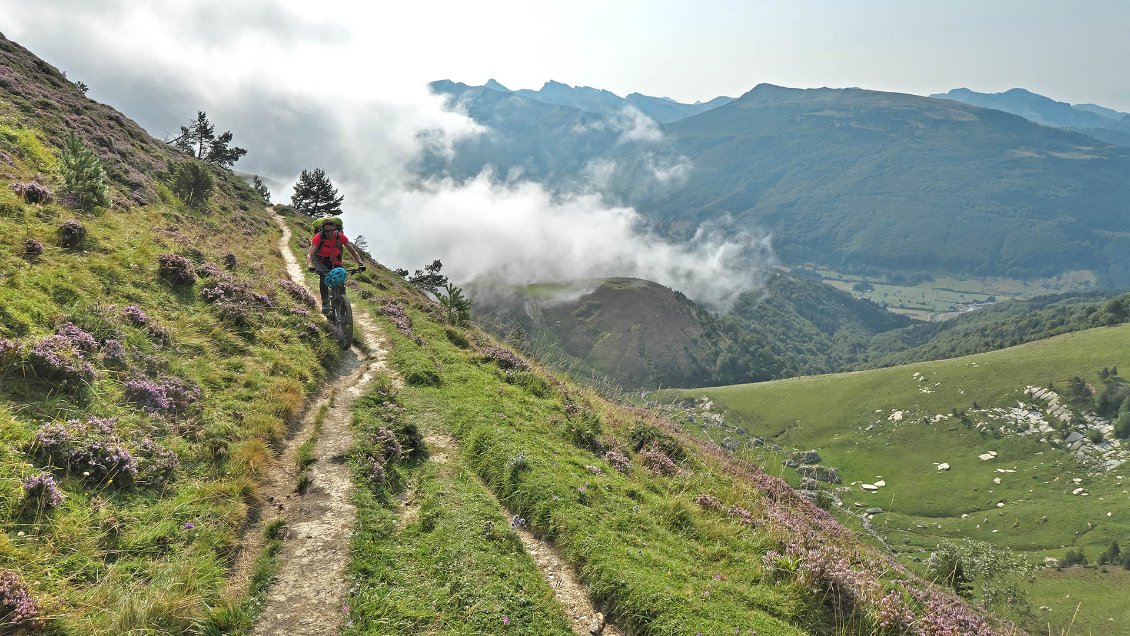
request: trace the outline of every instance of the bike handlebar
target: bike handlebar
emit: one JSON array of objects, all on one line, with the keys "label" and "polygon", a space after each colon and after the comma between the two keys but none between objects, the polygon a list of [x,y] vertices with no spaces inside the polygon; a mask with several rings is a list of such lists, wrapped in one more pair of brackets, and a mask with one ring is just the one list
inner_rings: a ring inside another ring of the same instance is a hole
[{"label": "bike handlebar", "polygon": [[[349,273],[352,274],[364,271],[366,271],[367,267],[362,265],[358,267],[345,270]],[[313,273],[317,273],[317,268],[313,266],[308,266],[307,271]]]}]

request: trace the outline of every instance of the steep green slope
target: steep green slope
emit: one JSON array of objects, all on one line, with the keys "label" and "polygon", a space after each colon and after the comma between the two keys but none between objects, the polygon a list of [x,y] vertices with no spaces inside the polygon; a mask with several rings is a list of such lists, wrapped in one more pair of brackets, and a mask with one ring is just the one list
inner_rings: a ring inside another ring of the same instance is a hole
[{"label": "steep green slope", "polygon": [[[309,303],[278,282],[286,276],[276,243],[280,234],[255,193],[227,171],[206,169],[216,185],[205,204],[187,208],[167,187],[168,168],[185,161],[116,111],[88,99],[57,71],[8,40],[0,38],[0,154],[3,158],[0,209],[0,573],[5,579],[0,608],[0,631],[9,634],[13,622],[59,634],[185,633],[210,621],[213,611],[245,614],[244,600],[224,593],[234,551],[257,491],[256,481],[283,440],[287,427],[338,355],[337,346],[309,316]],[[68,130],[102,159],[112,205],[87,212],[73,210],[61,194],[60,147]],[[27,604],[11,604],[22,593]]]},{"label": "steep green slope", "polygon": [[[1130,325],[1074,333],[997,352],[886,369],[681,392],[686,398],[707,396],[724,415],[724,424],[697,416],[688,426],[742,447],[741,453],[776,467],[794,449],[817,449],[821,464],[836,468],[844,485],[834,491],[849,512],[878,507],[884,510],[870,521],[878,535],[907,558],[925,558],[939,541],[972,538],[1021,551],[1035,564],[1050,556],[1063,559],[1065,548],[1080,548],[1093,559],[1113,541],[1130,541],[1130,505],[1125,496],[1125,465],[1104,469],[1105,459],[1078,460],[1069,435],[1073,441],[1097,426],[1080,424],[1079,414],[1069,426],[1049,414],[1048,403],[1025,393],[1026,387],[1053,387],[1066,404],[1074,375],[1097,387],[1104,385],[1100,369],[1130,365]],[[1092,612],[1087,588],[1075,586],[1071,597],[1083,602],[1080,618],[1088,626],[1108,625],[1108,614]],[[1052,432],[1037,432],[1028,428],[1034,416],[1051,425]],[[1062,628],[1072,619],[1069,611],[1050,617]],[[874,494],[860,487],[880,480],[886,482]],[[790,469],[777,469],[796,484],[801,475]],[[1051,600],[1032,594],[1037,606]],[[1111,459],[1124,458],[1124,447],[1111,455]],[[990,450],[995,457],[981,459]]]}]

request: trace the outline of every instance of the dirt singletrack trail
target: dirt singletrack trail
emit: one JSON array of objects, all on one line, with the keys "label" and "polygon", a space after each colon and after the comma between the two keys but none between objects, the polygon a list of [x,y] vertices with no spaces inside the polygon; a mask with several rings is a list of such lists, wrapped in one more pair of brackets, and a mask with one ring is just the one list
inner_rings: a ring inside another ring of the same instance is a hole
[{"label": "dirt singletrack trail", "polygon": [[[350,408],[376,374],[389,372],[386,361],[388,345],[379,327],[361,311],[353,316],[364,347],[354,346],[344,354],[338,368],[328,376],[325,388],[306,406],[299,431],[290,438],[278,462],[269,470],[262,493],[263,507],[259,513],[260,525],[249,530],[242,546],[240,563],[233,578],[233,588],[243,592],[263,543],[261,525],[279,516],[285,521],[282,547],[278,555],[282,564],[253,634],[257,636],[280,635],[296,636],[334,634],[343,618],[342,608],[347,594],[346,568],[349,557],[349,543],[357,515],[352,502],[351,474],[345,458],[351,443]],[[296,492],[298,473],[296,458],[298,446],[315,435],[315,420],[325,410],[315,444],[314,463],[308,468],[311,481],[304,495]],[[292,234],[281,217],[275,219],[283,234],[279,244],[291,280],[305,286],[304,271],[291,251]]]}]

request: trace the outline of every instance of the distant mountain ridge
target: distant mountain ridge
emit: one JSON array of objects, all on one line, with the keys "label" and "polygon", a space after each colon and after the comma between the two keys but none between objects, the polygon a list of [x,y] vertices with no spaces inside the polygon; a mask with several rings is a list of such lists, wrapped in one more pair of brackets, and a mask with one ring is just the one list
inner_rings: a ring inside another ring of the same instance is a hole
[{"label": "distant mountain ridge", "polygon": [[999,93],[981,93],[965,88],[957,88],[945,93],[930,95],[934,98],[949,99],[987,108],[992,108],[1017,115],[1039,124],[1082,132],[1102,141],[1123,146],[1130,146],[1130,114],[1092,104],[1073,105],[1046,97],[1021,88],[1015,88]]},{"label": "distant mountain ridge", "polygon": [[[548,103],[512,92],[444,81],[433,83],[431,88],[492,133],[456,141],[453,154],[433,153],[420,160],[419,175],[465,181],[489,170],[497,181],[518,178],[537,181],[553,192],[599,191],[609,203],[634,207],[660,232],[675,240],[690,237],[704,224],[720,223],[772,232],[775,251],[785,265],[818,264],[837,271],[875,275],[898,272],[1020,278],[1045,277],[1083,269],[1094,273],[1103,288],[1130,286],[1130,151],[1081,132],[1038,124],[1014,114],[952,100],[861,89],[797,89],[761,84],[732,102],[653,128],[648,135],[637,134],[638,120],[600,115],[575,106]],[[577,92],[559,84],[547,92],[556,95],[586,95],[590,103],[612,96],[606,91]],[[1101,118],[1097,113],[1079,109],[1080,117]]]},{"label": "distant mountain ridge", "polygon": [[716,97],[708,101],[691,104],[678,102],[666,97],[654,97],[632,92],[625,98],[606,90],[583,86],[572,86],[552,80],[548,81],[538,90],[525,89],[511,90],[492,78],[480,88],[509,93],[545,103],[576,108],[591,113],[606,116],[615,116],[625,108],[633,107],[658,123],[670,123],[729,103],[734,98],[723,96]]}]

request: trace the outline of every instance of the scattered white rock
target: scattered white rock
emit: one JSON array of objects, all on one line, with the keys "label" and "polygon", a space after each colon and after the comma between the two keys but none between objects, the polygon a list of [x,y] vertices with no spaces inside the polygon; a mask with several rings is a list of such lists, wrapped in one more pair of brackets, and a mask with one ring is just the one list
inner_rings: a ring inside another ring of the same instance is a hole
[{"label": "scattered white rock", "polygon": [[969,517],[968,513],[963,513],[961,516],[962,519],[968,518]]},{"label": "scattered white rock", "polygon": [[1080,487],[1073,490],[1072,493],[1074,495],[1082,495],[1086,492],[1084,488]]},{"label": "scattered white rock", "polygon": [[879,480],[874,483],[875,486],[880,488],[885,486],[886,485],[885,480]]},{"label": "scattered white rock", "polygon": [[998,477],[997,477],[993,479],[993,483],[998,485],[1002,483],[1001,479]]},{"label": "scattered white rock", "polygon": [[995,505],[999,508],[1003,508],[1005,506],[1004,502],[999,502]]},{"label": "scattered white rock", "polygon": [[937,470],[942,471],[946,471],[950,470],[950,465],[947,463],[939,463],[941,464],[937,464]]},{"label": "scattered white rock", "polygon": [[888,418],[889,421],[896,422],[900,421],[904,418],[905,411],[898,410],[893,412]]},{"label": "scattered white rock", "polygon": [[995,458],[995,454],[991,453],[983,453],[978,456],[979,460],[986,461],[991,460]]},{"label": "scattered white rock", "polygon": [[869,484],[865,483],[860,485],[862,489],[869,492],[874,492],[880,488],[874,484]]}]

